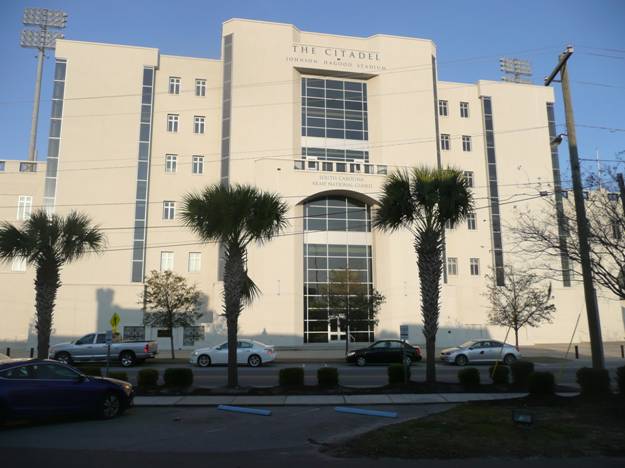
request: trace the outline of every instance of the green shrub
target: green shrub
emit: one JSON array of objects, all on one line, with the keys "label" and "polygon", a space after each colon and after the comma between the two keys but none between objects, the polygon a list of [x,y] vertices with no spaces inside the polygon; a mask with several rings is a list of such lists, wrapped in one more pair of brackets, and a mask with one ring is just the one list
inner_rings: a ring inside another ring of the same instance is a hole
[{"label": "green shrub", "polygon": [[510,368],[508,366],[502,365],[497,364],[490,367],[489,370],[489,374],[493,383],[498,385],[501,384],[507,384],[509,381]]},{"label": "green shrub", "polygon": [[581,393],[584,395],[602,395],[610,393],[610,380],[609,371],[606,369],[597,369],[585,367],[577,370],[576,375],[576,379],[581,388]]},{"label": "green shrub", "polygon": [[154,387],[157,385],[159,377],[159,373],[157,369],[145,368],[147,369],[141,369],[138,373],[137,385],[140,387]]},{"label": "green shrub", "polygon": [[295,367],[293,368],[286,368],[280,369],[279,374],[279,382],[280,386],[304,386],[304,369],[300,367]]},{"label": "green shrub", "polygon": [[512,381],[514,385],[525,388],[529,385],[529,380],[530,376],[534,371],[534,363],[529,361],[524,361],[521,360],[513,362],[510,366],[512,377]]},{"label": "green shrub", "polygon": [[[395,384],[400,384],[405,382],[405,381],[410,379],[410,368],[398,363],[399,364],[391,364],[387,369],[388,379],[388,383],[392,385]],[[405,378],[404,371],[407,371],[407,378]]]},{"label": "green shrub", "polygon": [[128,382],[128,376],[127,372],[121,371],[109,371],[108,373],[108,377],[111,378]]},{"label": "green shrub", "polygon": [[102,376],[101,368],[98,366],[83,366],[79,367],[79,369],[83,374],[91,376]]},{"label": "green shrub", "polygon": [[470,367],[463,369],[458,372],[458,378],[460,382],[465,389],[468,389],[476,387],[480,385],[480,374],[478,369]]},{"label": "green shrub", "polygon": [[620,395],[624,397],[625,397],[625,366],[624,366],[617,368],[616,372],[617,378],[617,383]]},{"label": "green shrub", "polygon": [[172,387],[181,388],[190,387],[193,383],[193,373],[192,369],[188,368],[167,368],[164,372],[164,383],[166,387]]},{"label": "green shrub", "polygon": [[338,372],[337,368],[328,367],[324,367],[317,370],[317,375],[318,385],[321,387],[334,387],[338,386],[339,379]]},{"label": "green shrub", "polygon": [[555,379],[553,373],[549,372],[533,372],[529,378],[529,394],[536,396],[540,396],[553,395],[555,387]]}]

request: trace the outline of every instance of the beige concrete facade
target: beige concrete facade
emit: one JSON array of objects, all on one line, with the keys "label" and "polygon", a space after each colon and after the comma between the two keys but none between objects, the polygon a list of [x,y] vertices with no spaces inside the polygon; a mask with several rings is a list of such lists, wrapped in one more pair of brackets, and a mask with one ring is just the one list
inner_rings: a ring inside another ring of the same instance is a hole
[{"label": "beige concrete facade", "polygon": [[[155,70],[150,112],[148,193],[144,271],[160,270],[163,254],[173,261],[173,270],[197,284],[204,296],[203,334],[185,342],[183,329],[175,331],[177,348],[224,340],[217,245],[203,245],[177,218],[164,220],[164,202],[172,200],[179,211],[185,194],[227,178],[228,183],[246,183],[281,194],[291,207],[286,234],[249,253],[249,271],[263,295],[241,315],[240,335],[280,345],[305,345],[305,245],[370,245],[373,259],[366,278],[386,297],[375,338],[398,336],[400,324],[410,325],[411,341],[421,343],[417,269],[411,236],[406,232],[390,234],[365,230],[307,230],[305,204],[328,195],[346,197],[374,208],[387,172],[416,165],[453,166],[472,173],[476,208],[475,230],[465,223],[447,231],[446,255],[457,260],[457,274],[449,274],[443,286],[439,344],[447,345],[475,337],[504,338],[505,330],[487,325],[488,304],[483,296],[486,275],[495,260],[490,201],[493,181],[497,186],[502,225],[503,261],[523,267],[524,258],[514,258],[508,226],[515,222],[515,211],[540,206],[539,191],[553,193],[554,183],[546,105],[555,101],[552,89],[539,86],[487,81],[470,84],[437,81],[435,73],[436,47],[430,40],[380,35],[361,38],[302,32],[292,25],[233,19],[224,23],[222,44],[231,41],[219,60],[161,55],[158,49],[60,40],[55,55],[66,62],[54,210],[61,215],[73,209],[88,213],[107,235],[107,250],[65,267],[55,315],[53,343],[105,328],[114,311],[122,316],[122,328],[142,325],[142,311],[138,299],[143,284],[133,279],[137,181],[144,67]],[[366,94],[366,135],[363,139],[330,137],[327,106],[324,136],[302,134],[303,79],[351,83]],[[14,272],[9,264],[0,266],[1,343],[25,347],[34,345],[31,327],[34,298],[31,267],[25,272]],[[523,344],[569,342],[578,314],[583,313],[574,341],[587,341],[582,288],[575,281],[571,287],[553,284],[557,315],[553,324],[522,331]],[[15,222],[19,195],[33,196],[33,206],[43,204],[45,170],[42,162],[36,173],[22,173],[10,161],[0,176],[0,219]],[[604,340],[621,340],[625,334],[621,303],[602,293],[599,298]],[[368,160],[357,160],[335,161],[303,157],[302,147],[368,152]],[[483,98],[491,97],[497,180],[489,180]],[[200,253],[200,271],[189,272],[189,254],[196,261]],[[178,116],[177,132],[167,127],[170,114]],[[204,133],[194,133],[195,118],[203,118]],[[204,80],[204,95],[196,95],[196,80]],[[471,274],[470,259],[479,261],[477,274]],[[158,331],[147,328],[145,338],[156,338]],[[446,150],[440,135],[449,135],[450,148]],[[439,109],[439,101],[447,101],[447,115]],[[170,79],[180,87],[170,93]],[[328,331],[327,342],[337,337]]]}]

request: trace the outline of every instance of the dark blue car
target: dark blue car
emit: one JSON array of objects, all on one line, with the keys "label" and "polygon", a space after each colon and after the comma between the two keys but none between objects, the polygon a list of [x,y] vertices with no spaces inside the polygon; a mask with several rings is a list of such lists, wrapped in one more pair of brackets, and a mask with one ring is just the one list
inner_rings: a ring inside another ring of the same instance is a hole
[{"label": "dark blue car", "polygon": [[51,360],[42,360],[31,359],[0,362],[0,420],[18,417],[34,418],[61,415],[79,414],[96,416],[106,419],[113,418],[132,405],[134,390],[130,383],[114,379],[98,377],[86,376],[73,367]]}]

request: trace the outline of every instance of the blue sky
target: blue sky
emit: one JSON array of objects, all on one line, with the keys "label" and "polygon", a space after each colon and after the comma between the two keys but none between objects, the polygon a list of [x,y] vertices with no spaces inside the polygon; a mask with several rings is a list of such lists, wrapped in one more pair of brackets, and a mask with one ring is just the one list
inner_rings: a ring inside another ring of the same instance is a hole
[{"label": "blue sky", "polygon": [[[440,79],[467,82],[500,78],[498,57],[506,55],[531,60],[534,71],[534,82],[539,83],[552,69],[559,53],[569,42],[577,48],[569,64],[580,155],[594,158],[597,149],[602,159],[611,160],[625,157],[625,0],[507,1],[443,1],[391,0],[381,1],[325,0],[303,1],[231,0],[224,2],[199,0],[0,0],[0,56],[4,71],[0,75],[0,159],[23,159],[27,157],[36,63],[34,50],[19,48],[19,34],[23,9],[30,6],[64,10],[70,14],[65,36],[70,39],[158,47],[163,53],[214,58],[219,57],[221,25],[228,18],[238,17],[292,23],[302,30],[360,36],[382,33],[433,39],[437,46]],[[49,59],[45,67],[38,141],[40,160],[45,152],[52,85],[51,78],[52,67]],[[564,123],[559,88],[557,84],[557,123]],[[568,170],[566,147],[562,144],[560,152],[564,171]],[[595,163],[585,163],[588,169],[595,168]],[[584,126],[607,127],[602,129]]]}]

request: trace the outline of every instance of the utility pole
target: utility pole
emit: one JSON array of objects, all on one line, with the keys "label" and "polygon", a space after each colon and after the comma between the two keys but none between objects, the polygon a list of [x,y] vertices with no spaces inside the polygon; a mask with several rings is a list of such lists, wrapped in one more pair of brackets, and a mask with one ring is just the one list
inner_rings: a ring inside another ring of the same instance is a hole
[{"label": "utility pole", "polygon": [[34,101],[31,125],[31,131],[29,141],[28,160],[32,162],[36,160],[36,144],[41,85],[43,69],[43,65],[46,49],[54,49],[56,40],[65,37],[60,32],[49,32],[49,28],[61,29],[65,28],[67,20],[67,14],[62,11],[56,11],[38,8],[25,8],[22,24],[26,25],[39,26],[39,29],[24,29],[21,34],[20,46],[27,48],[36,48],[38,51],[37,66]]},{"label": "utility pole", "polygon": [[567,61],[573,53],[573,46],[567,46],[565,52],[560,55],[558,65],[545,80],[545,86],[549,86],[559,72],[560,74],[565,113],[573,187],[582,273],[587,316],[590,339],[593,369],[602,369],[605,365],[597,299],[593,283],[589,241],[588,222],[586,214],[577,143],[567,66]]},{"label": "utility pole", "polygon": [[620,196],[622,204],[625,213],[625,184],[624,180],[623,175],[622,173],[618,173],[616,177],[617,177],[618,187],[619,185]]}]

